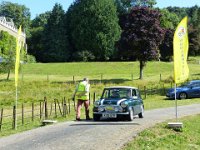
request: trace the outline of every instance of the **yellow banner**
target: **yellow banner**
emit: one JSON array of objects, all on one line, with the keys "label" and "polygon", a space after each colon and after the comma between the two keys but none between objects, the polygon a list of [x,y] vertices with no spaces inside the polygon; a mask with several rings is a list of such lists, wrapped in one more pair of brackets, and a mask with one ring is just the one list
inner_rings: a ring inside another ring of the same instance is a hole
[{"label": "yellow banner", "polygon": [[182,20],[179,24],[174,34],[173,45],[174,63],[174,80],[176,84],[181,83],[188,79],[189,75],[189,70],[187,62],[188,52],[188,44],[189,46],[188,38],[187,21],[187,17],[186,17],[182,19]]},{"label": "yellow banner", "polygon": [[16,55],[15,70],[15,85],[17,88],[18,84],[18,76],[19,72],[20,58],[21,43],[20,36],[21,38],[21,27],[20,25],[18,32],[18,37],[16,39]]}]

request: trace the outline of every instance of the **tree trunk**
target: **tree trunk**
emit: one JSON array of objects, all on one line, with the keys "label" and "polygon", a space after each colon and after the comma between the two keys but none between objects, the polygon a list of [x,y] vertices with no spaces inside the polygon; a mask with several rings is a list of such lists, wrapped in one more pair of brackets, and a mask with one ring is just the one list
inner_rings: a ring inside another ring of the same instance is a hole
[{"label": "tree trunk", "polygon": [[9,68],[7,76],[7,80],[9,80],[10,74],[10,70]]},{"label": "tree trunk", "polygon": [[143,77],[143,69],[145,65],[145,62],[144,61],[140,61],[140,75],[139,79],[141,79],[142,81]]}]

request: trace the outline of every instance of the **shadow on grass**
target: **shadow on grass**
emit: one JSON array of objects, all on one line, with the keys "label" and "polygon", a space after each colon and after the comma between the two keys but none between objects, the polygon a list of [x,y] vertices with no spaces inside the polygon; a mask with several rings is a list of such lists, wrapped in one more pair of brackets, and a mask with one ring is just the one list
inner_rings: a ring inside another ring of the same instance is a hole
[{"label": "shadow on grass", "polygon": [[0,79],[0,82],[11,82],[11,80],[4,79]]},{"label": "shadow on grass", "polygon": [[[89,80],[90,84],[95,84],[99,83],[106,84],[114,83],[118,84],[123,83],[128,81],[132,81],[134,80],[126,79],[106,79],[100,80],[96,79],[98,80]],[[70,81],[64,82],[66,81],[60,82],[53,82],[51,83],[56,83],[60,84],[65,83],[71,84],[75,84],[83,80],[78,80],[76,81]],[[133,79],[136,80],[138,79]]]}]

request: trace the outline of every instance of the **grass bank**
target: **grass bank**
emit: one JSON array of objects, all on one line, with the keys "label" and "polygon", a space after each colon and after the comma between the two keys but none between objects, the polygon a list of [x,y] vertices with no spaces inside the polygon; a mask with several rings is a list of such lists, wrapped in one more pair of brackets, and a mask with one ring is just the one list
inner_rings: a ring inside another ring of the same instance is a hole
[{"label": "grass bank", "polygon": [[194,115],[196,116],[192,116],[181,118],[180,121],[183,122],[184,127],[182,131],[178,132],[174,130],[167,127],[167,122],[162,123],[155,126],[149,129],[147,129],[143,131],[131,142],[126,145],[123,149],[124,150],[170,150],[199,150],[200,148],[200,125],[199,127],[200,121],[200,115]]}]

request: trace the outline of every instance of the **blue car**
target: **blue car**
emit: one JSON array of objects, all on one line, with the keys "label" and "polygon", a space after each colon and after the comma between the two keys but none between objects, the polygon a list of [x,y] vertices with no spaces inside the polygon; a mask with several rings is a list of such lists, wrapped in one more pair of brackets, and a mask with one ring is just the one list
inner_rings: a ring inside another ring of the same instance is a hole
[{"label": "blue car", "polygon": [[[176,88],[176,98],[179,99],[195,98],[196,98],[200,97],[200,80],[193,80],[191,81],[190,81]],[[171,99],[174,99],[175,97],[175,93],[174,88],[172,88],[168,90],[166,94],[166,98],[167,97]]]}]

